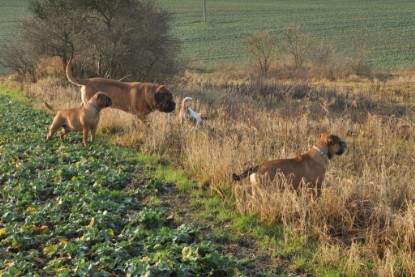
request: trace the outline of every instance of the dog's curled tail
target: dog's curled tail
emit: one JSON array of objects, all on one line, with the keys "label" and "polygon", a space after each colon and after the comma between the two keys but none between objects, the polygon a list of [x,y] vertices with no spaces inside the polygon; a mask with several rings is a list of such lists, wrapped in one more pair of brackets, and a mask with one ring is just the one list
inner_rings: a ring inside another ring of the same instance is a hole
[{"label": "dog's curled tail", "polygon": [[44,106],[49,110],[53,112],[57,112],[52,108],[54,107],[51,107],[48,103],[44,101]]},{"label": "dog's curled tail", "polygon": [[235,181],[239,181],[247,177],[253,173],[257,172],[258,168],[258,166],[254,166],[256,167],[252,167],[244,171],[242,174],[238,175],[234,173],[232,175],[232,179]]},{"label": "dog's curled tail", "polygon": [[72,75],[72,59],[70,59],[67,64],[66,69],[66,74],[68,81],[75,85],[80,86],[86,85],[88,82],[88,80],[86,79],[81,79],[77,78]]},{"label": "dog's curled tail", "polygon": [[189,100],[193,100],[193,98],[191,97],[185,97],[182,101],[181,106],[183,110],[185,107],[185,102]]}]

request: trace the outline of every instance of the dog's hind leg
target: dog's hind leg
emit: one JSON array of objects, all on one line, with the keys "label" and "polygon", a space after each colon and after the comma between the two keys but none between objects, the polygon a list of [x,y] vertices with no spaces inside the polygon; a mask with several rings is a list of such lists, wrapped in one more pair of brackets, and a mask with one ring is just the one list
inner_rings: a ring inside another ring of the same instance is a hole
[{"label": "dog's hind leg", "polygon": [[46,139],[46,140],[50,140],[51,138],[57,130],[58,129],[53,129],[51,128],[48,133]]},{"label": "dog's hind leg", "polygon": [[87,146],[87,141],[88,133],[88,129],[84,127],[83,130],[83,143],[86,148]]},{"label": "dog's hind leg", "polygon": [[90,132],[91,130],[90,139],[92,143],[95,139],[97,129],[95,128],[90,130]]},{"label": "dog's hind leg", "polygon": [[65,135],[70,132],[70,129],[65,126],[63,126],[63,130],[60,132],[59,136],[61,141],[63,140]]},{"label": "dog's hind leg", "polygon": [[61,126],[60,125],[57,121],[58,120],[54,120],[50,127],[46,140],[49,140],[57,131]]}]

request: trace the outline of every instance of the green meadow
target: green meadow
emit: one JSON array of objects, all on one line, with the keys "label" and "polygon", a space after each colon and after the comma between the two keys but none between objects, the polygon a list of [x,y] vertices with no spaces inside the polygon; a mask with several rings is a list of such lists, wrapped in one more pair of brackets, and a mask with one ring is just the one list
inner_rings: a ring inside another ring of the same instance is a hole
[{"label": "green meadow", "polygon": [[16,35],[19,31],[18,26],[22,19],[23,19],[29,15],[27,7],[28,0],[2,0],[0,3],[0,43],[3,43],[12,39],[16,37]]},{"label": "green meadow", "polygon": [[248,61],[242,42],[250,34],[261,28],[265,28],[281,35],[285,27],[290,24],[297,24],[318,44],[332,45],[332,47],[346,53],[364,50],[368,53],[369,62],[374,68],[391,69],[403,67],[410,67],[415,65],[415,50],[413,46],[415,39],[415,1],[390,1],[386,0],[370,1],[364,1],[322,0],[318,1],[300,0],[295,1],[285,0],[264,0],[260,1],[240,0],[207,0],[207,22],[203,22],[203,1],[185,0],[160,1],[160,4],[175,13],[174,34],[183,41],[183,56],[200,65],[214,65],[232,63],[244,63]]},{"label": "green meadow", "polygon": [[[0,47],[3,47],[4,44],[13,39],[15,39],[19,31],[19,23],[25,18],[29,15],[27,7],[28,0],[1,0],[0,3]],[[0,66],[0,75],[7,73],[1,64]]]}]

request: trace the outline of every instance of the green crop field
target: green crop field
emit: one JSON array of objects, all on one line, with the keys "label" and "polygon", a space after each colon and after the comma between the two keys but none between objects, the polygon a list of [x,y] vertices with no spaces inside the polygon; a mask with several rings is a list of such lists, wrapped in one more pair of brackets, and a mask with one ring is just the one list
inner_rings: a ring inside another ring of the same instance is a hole
[{"label": "green crop field", "polygon": [[28,0],[2,0],[0,3],[0,43],[4,43],[4,42],[14,38],[19,31],[18,26],[22,19],[28,16],[28,12],[27,5]]},{"label": "green crop field", "polygon": [[[369,61],[374,68],[391,69],[415,66],[415,14],[415,1],[405,0],[392,1],[388,0],[365,1],[321,0],[317,1],[301,0],[294,1],[288,0],[263,0],[259,1],[243,0],[207,0],[207,22],[203,22],[203,0],[174,0],[162,1],[158,0],[158,4],[174,13],[173,34],[183,42],[183,57],[187,58],[193,63],[200,66],[213,66],[231,63],[244,64],[248,61],[242,42],[248,35],[261,28],[266,28],[278,34],[282,33],[285,26],[289,24],[298,24],[318,43],[329,44],[342,51],[349,52],[358,51],[363,48],[368,49]],[[15,38],[17,31],[17,23],[28,14],[27,7],[28,0],[1,0],[0,5],[0,43]]]},{"label": "green crop field", "polygon": [[[13,39],[15,39],[19,31],[19,23],[25,18],[29,15],[28,8],[28,0],[1,0],[0,3],[0,47],[3,47],[4,44]],[[4,73],[4,68],[0,65],[0,75]]]},{"label": "green crop field", "polygon": [[228,255],[224,255],[211,242],[201,239],[200,234],[192,225],[179,223],[170,216],[172,212],[163,207],[145,204],[145,197],[149,195],[154,198],[165,184],[160,179],[145,177],[137,178],[137,172],[144,172],[146,167],[140,159],[141,155],[125,148],[111,147],[99,141],[95,142],[93,148],[84,148],[76,134],[70,135],[63,144],[57,138],[45,143],[45,134],[52,117],[42,112],[34,110],[16,99],[16,94],[0,87],[0,113],[9,115],[0,118],[0,276],[173,276],[227,276],[233,272],[235,264]]},{"label": "green crop field", "polygon": [[266,28],[280,35],[286,25],[294,23],[299,25],[318,43],[330,44],[344,51],[356,51],[366,46],[369,51],[369,59],[373,67],[390,69],[394,68],[415,66],[415,14],[415,1],[402,0],[398,1],[381,0],[373,1],[364,1],[322,0],[318,1],[300,0],[295,1],[285,0],[264,0],[260,1],[240,0],[207,0],[207,23],[203,22],[203,1],[185,0],[160,1],[165,7],[175,13],[175,21],[173,31],[183,42],[183,54],[198,64],[203,65],[208,64],[212,65],[231,62],[242,63],[247,61],[246,54],[241,42],[250,34],[261,28]]}]

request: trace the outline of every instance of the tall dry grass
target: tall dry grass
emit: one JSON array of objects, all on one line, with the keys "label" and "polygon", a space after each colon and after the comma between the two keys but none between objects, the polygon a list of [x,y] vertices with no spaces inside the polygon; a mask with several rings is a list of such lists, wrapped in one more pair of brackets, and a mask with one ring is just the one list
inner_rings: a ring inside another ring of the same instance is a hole
[{"label": "tall dry grass", "polygon": [[[412,109],[414,101],[413,95],[406,98],[406,102],[378,101],[379,94],[389,93],[385,87],[367,86],[372,92],[348,93],[335,88],[317,89],[307,84],[296,84],[270,80],[265,81],[250,78],[228,80],[224,79],[190,76],[172,89],[178,104],[184,96],[191,96],[198,100],[189,104],[208,118],[205,125],[196,129],[180,125],[176,114],[152,113],[149,118],[150,124],[144,131],[134,116],[110,109],[104,111],[100,124],[101,132],[110,134],[114,143],[139,147],[145,151],[168,156],[191,175],[207,183],[225,198],[235,197],[236,205],[239,211],[246,214],[257,214],[262,221],[268,224],[282,224],[287,232],[294,234],[306,234],[318,237],[321,245],[316,263],[340,268],[345,276],[411,276],[415,270],[415,185],[414,154],[415,142],[414,115]],[[349,149],[345,155],[330,162],[322,194],[319,199],[310,199],[308,192],[296,193],[288,189],[282,190],[271,186],[263,187],[259,195],[252,195],[248,183],[231,183],[231,174],[247,167],[270,159],[292,157],[308,150],[322,132],[330,132],[338,135],[348,141]],[[69,87],[63,88],[50,81],[32,87],[30,93],[37,98],[50,101],[58,108],[70,105],[79,105],[79,88]]]}]

